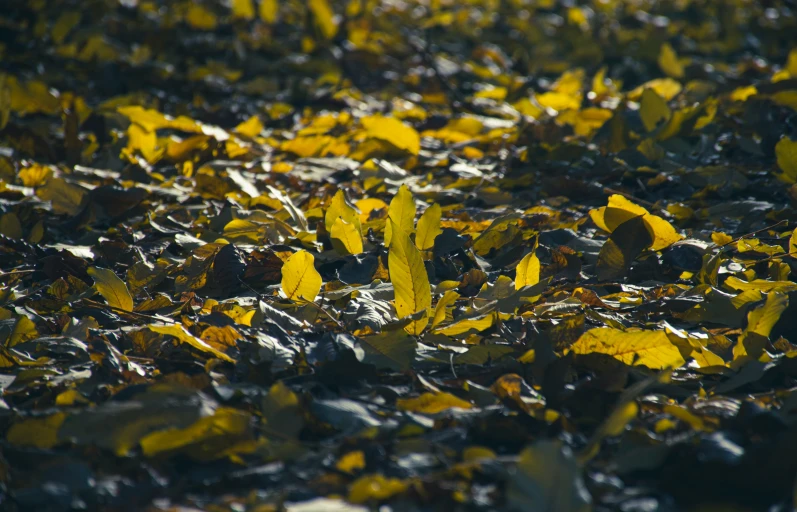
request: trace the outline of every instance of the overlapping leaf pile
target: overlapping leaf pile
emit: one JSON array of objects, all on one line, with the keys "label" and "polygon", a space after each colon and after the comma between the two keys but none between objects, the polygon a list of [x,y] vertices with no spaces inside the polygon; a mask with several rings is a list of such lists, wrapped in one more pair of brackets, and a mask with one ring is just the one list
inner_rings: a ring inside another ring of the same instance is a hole
[{"label": "overlapping leaf pile", "polygon": [[0,446],[0,499],[7,510],[160,510],[180,506],[217,510],[360,510],[387,504],[402,510],[585,510],[792,509],[797,469],[797,281],[791,276],[797,261],[797,16],[788,1],[642,1],[264,0],[200,1],[93,0],[17,3],[0,11]]}]

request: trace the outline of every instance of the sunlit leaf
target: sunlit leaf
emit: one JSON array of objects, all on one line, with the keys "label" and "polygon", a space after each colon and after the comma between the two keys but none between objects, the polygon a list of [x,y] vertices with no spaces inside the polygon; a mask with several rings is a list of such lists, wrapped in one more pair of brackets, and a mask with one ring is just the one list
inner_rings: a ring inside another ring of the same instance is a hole
[{"label": "sunlit leaf", "polygon": [[469,409],[473,407],[470,403],[448,393],[425,393],[417,398],[399,399],[396,403],[397,407],[402,410],[425,414],[436,414],[452,408]]},{"label": "sunlit leaf", "polygon": [[521,259],[516,268],[515,289],[518,290],[526,286],[533,286],[539,282],[540,272],[540,263],[539,259],[536,255],[536,251],[534,249]]},{"label": "sunlit leaf", "polygon": [[428,313],[431,313],[431,290],[428,278],[421,254],[412,242],[407,234],[402,231],[394,224],[395,233],[389,250],[388,261],[391,282],[395,291],[395,306],[399,319],[425,310],[429,312],[422,318],[412,322],[404,328],[409,334],[420,335],[429,321]]},{"label": "sunlit leaf", "polygon": [[388,221],[385,227],[384,245],[390,248],[394,229],[409,235],[413,229],[416,210],[416,206],[411,193],[406,185],[402,185],[391,201],[388,210]]},{"label": "sunlit leaf", "polygon": [[157,333],[172,336],[182,343],[185,343],[201,351],[209,353],[215,357],[231,363],[235,363],[234,359],[186,331],[182,324],[152,324],[146,327],[150,330]]},{"label": "sunlit leaf", "polygon": [[626,331],[606,327],[592,329],[583,334],[571,347],[571,351],[576,355],[596,353],[609,355],[629,365],[642,365],[654,369],[677,368],[684,364],[684,360],[679,350],[669,339],[665,331],[652,331],[648,330]]},{"label": "sunlit leaf", "polygon": [[363,244],[361,234],[354,225],[344,221],[342,217],[338,217],[335,221],[330,232],[332,243],[335,248],[340,254],[349,255],[355,255],[363,252]]},{"label": "sunlit leaf", "polygon": [[416,247],[420,250],[426,250],[431,249],[434,245],[434,239],[443,231],[440,224],[441,216],[441,209],[438,204],[434,204],[426,209],[419,219],[417,224],[417,228],[415,240]]},{"label": "sunlit leaf", "polygon": [[120,279],[110,270],[97,267],[90,267],[87,272],[94,280],[97,290],[107,302],[112,307],[126,311],[132,311],[134,305],[133,300],[127,287],[124,282]]},{"label": "sunlit leaf", "polygon": [[779,176],[779,178],[789,183],[793,183],[797,182],[797,141],[793,141],[785,136],[779,140],[775,147],[775,150],[778,166],[782,172]]},{"label": "sunlit leaf", "polygon": [[658,59],[658,64],[662,71],[669,76],[674,78],[679,79],[684,77],[684,69],[683,65],[679,60],[677,54],[669,43],[664,43],[661,47]]},{"label": "sunlit leaf", "polygon": [[314,259],[313,255],[303,250],[295,253],[286,260],[281,270],[282,277],[281,286],[283,292],[287,298],[297,301],[306,301],[310,302],[314,301],[320,290],[322,283],[322,278],[314,266]]},{"label": "sunlit leaf", "polygon": [[361,118],[361,122],[369,137],[388,142],[400,150],[404,150],[413,155],[417,155],[420,149],[420,137],[415,129],[399,120],[391,117],[386,117],[378,115]]}]

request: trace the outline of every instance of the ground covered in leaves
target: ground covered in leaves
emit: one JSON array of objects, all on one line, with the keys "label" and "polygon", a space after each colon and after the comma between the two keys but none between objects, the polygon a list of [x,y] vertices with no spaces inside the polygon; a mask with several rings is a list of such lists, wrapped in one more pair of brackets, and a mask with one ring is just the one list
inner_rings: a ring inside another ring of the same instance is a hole
[{"label": "ground covered in leaves", "polygon": [[34,1],[5,4],[0,15],[0,501],[3,510],[136,510],[291,511],[376,509],[581,511],[792,510],[797,472],[797,157],[797,14],[791,1],[601,0],[583,2],[512,0],[410,0]]}]

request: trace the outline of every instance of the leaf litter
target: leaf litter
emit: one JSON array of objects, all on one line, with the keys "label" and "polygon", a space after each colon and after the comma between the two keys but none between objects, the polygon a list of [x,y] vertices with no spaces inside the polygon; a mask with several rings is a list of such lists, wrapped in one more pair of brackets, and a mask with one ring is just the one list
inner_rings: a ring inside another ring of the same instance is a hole
[{"label": "leaf litter", "polygon": [[789,2],[597,1],[576,2],[371,0],[97,1],[19,4],[0,13],[0,500],[6,510],[368,510],[386,506],[401,510],[792,510],[797,476],[797,283],[791,275],[797,259],[797,47],[792,43],[797,21]]}]

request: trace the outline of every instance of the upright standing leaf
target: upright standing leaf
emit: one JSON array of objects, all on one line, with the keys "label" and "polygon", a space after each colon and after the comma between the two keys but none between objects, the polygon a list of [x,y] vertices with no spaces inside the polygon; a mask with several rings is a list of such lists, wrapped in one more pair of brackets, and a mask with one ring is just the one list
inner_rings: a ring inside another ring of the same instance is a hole
[{"label": "upright standing leaf", "polygon": [[683,64],[679,60],[675,51],[669,43],[664,43],[661,48],[658,60],[658,64],[662,71],[671,77],[676,78],[683,78],[685,73]]},{"label": "upright standing leaf", "polygon": [[334,17],[334,13],[329,4],[328,0],[309,0],[307,4],[313,15],[315,25],[322,38],[328,40],[334,38],[337,33],[338,27]]},{"label": "upright standing leaf", "polygon": [[667,104],[667,102],[652,89],[645,89],[642,94],[640,108],[640,116],[644,126],[647,131],[653,131],[661,121],[667,121],[671,116],[671,111]]},{"label": "upright standing leaf", "polygon": [[394,231],[397,230],[408,235],[412,232],[416,211],[416,207],[411,193],[406,185],[402,185],[391,201],[388,210],[388,221],[385,228],[384,237],[384,243],[385,247],[390,247]]},{"label": "upright standing leaf", "polygon": [[[431,291],[428,278],[421,254],[411,241],[408,235],[395,227],[396,232],[389,250],[388,263],[390,279],[394,287],[396,309],[400,318],[431,308]],[[409,324],[404,328],[409,334],[419,335],[429,322],[428,315]]]},{"label": "upright standing leaf", "polygon": [[345,221],[339,216],[334,223],[330,231],[330,235],[333,246],[338,253],[345,255],[355,255],[363,252],[363,244],[361,235],[354,225]]},{"label": "upright standing leaf", "polygon": [[260,0],[259,7],[259,15],[261,19],[264,23],[271,24],[275,23],[277,19],[278,11],[279,7],[278,0]]},{"label": "upright standing leaf", "polygon": [[416,247],[421,250],[427,250],[433,248],[434,244],[434,239],[442,232],[441,223],[441,207],[437,204],[433,204],[422,214],[417,224],[417,230],[415,239]]},{"label": "upright standing leaf", "polygon": [[432,322],[432,327],[435,327],[447,319],[450,315],[447,310],[449,306],[453,305],[460,296],[460,294],[452,290],[448,290],[440,299],[436,305]]},{"label": "upright standing leaf", "polygon": [[[526,286],[531,286],[535,285],[539,282],[540,270],[540,263],[539,259],[536,255],[536,250],[532,250],[532,251],[525,256],[516,267],[515,289],[518,290]],[[535,249],[536,249],[537,244],[535,244]]]},{"label": "upright standing leaf", "polygon": [[325,213],[324,224],[327,231],[331,232],[336,220],[339,218],[348,223],[353,225],[362,237],[362,231],[359,214],[355,208],[349,204],[342,190],[338,190],[329,205]]},{"label": "upright standing leaf", "polygon": [[788,183],[793,183],[797,182],[797,141],[793,141],[785,136],[776,144],[775,149],[778,167],[784,172],[777,177]]},{"label": "upright standing leaf", "polygon": [[322,283],[322,278],[315,268],[313,255],[303,250],[295,253],[289,257],[282,267],[281,271],[282,275],[281,286],[283,291],[287,298],[296,301],[305,301],[312,302],[319,293]]},{"label": "upright standing leaf", "polygon": [[125,283],[110,270],[98,267],[90,267],[87,272],[94,280],[98,292],[103,296],[110,306],[129,312],[133,310],[133,300]]}]

